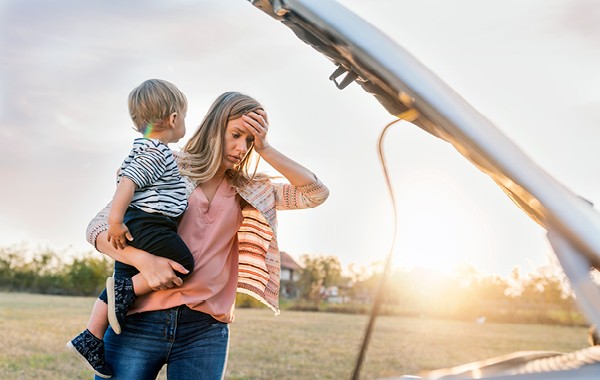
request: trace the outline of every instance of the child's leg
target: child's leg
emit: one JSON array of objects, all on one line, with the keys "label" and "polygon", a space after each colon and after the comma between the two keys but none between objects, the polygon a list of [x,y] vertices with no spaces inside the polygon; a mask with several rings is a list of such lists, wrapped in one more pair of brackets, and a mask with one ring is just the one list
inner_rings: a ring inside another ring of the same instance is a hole
[{"label": "child's leg", "polygon": [[86,327],[96,338],[102,339],[108,327],[108,305],[100,299],[96,299],[90,318]]},{"label": "child's leg", "polygon": [[96,375],[102,378],[110,378],[112,375],[112,370],[105,360],[103,337],[108,325],[107,313],[108,309],[107,304],[98,298],[95,303],[89,320],[85,330],[67,343],[67,347],[81,360],[89,366],[94,371]]},{"label": "child's leg", "polygon": [[[181,264],[189,272],[185,274],[176,272],[178,276],[183,278],[191,274],[194,267],[194,260],[191,252],[177,233],[177,223],[172,219],[160,214],[149,214],[140,210],[129,208],[126,213],[124,220],[134,239],[129,244],[134,247],[148,252],[154,255],[171,259]],[[134,303],[137,296],[153,291],[135,268],[120,262],[115,262],[115,276],[107,279],[108,309],[108,320],[116,334],[120,334],[127,314],[130,308]]]}]

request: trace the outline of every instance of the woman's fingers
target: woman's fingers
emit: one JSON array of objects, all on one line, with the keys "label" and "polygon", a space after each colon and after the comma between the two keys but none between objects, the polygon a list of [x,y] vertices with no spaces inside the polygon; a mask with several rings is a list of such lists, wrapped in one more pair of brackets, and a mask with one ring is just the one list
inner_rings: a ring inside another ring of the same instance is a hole
[{"label": "woman's fingers", "polygon": [[173,287],[177,286],[178,287],[182,285],[183,283],[183,279],[179,277],[177,277],[173,279],[170,285]]},{"label": "woman's fingers", "polygon": [[256,115],[256,117],[260,117],[260,121],[248,115],[243,116],[244,121],[244,125],[248,130],[255,138],[255,145],[258,149],[266,139],[267,133],[268,131],[268,127],[262,116]]},{"label": "woman's fingers", "polygon": [[256,113],[263,117],[263,118],[268,125],[268,118],[267,114],[264,110],[260,109],[257,109],[259,110],[253,111]]},{"label": "woman's fingers", "polygon": [[166,289],[175,286],[179,286],[184,282],[174,273],[173,269],[172,260],[157,256],[152,256],[143,261],[143,267],[139,268],[146,281],[151,289],[156,290]]},{"label": "woman's fingers", "polygon": [[257,110],[242,116],[243,120],[243,124],[254,137],[254,145],[255,151],[259,153],[269,146],[267,142],[268,122],[266,113],[262,110]]},{"label": "woman's fingers", "polygon": [[257,121],[258,121],[261,126],[266,127],[268,123],[266,119],[266,112],[265,114],[263,110],[262,113],[259,113],[260,110],[257,110],[259,111],[249,113],[249,115],[255,119]]},{"label": "woman's fingers", "polygon": [[247,128],[250,133],[256,137],[256,136],[259,132],[260,125],[259,124],[255,119],[248,115],[242,115],[244,127],[245,126]]},{"label": "woman's fingers", "polygon": [[[243,116],[244,121],[247,126],[258,133],[262,132],[266,133],[268,126],[268,122],[266,118],[266,112],[259,110],[255,112],[251,112]],[[257,112],[261,112],[263,114],[257,113]]]},{"label": "woman's fingers", "polygon": [[181,273],[188,274],[189,272],[184,266],[177,262],[173,260],[170,260],[169,263],[174,271]]}]

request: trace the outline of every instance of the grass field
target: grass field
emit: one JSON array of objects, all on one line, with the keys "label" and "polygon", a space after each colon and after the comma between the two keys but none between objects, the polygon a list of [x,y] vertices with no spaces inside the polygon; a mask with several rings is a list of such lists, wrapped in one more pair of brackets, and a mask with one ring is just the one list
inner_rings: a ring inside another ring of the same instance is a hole
[{"label": "grass field", "polygon": [[[276,318],[267,309],[237,309],[236,321],[231,327],[231,346],[226,379],[349,379],[353,369],[367,317],[356,315],[284,311]],[[587,346],[586,328],[544,325],[479,324],[462,322],[394,317],[387,316],[378,318],[362,373],[365,380],[417,373],[422,370],[441,368],[522,350],[544,350],[571,351]],[[17,293],[0,293],[0,379],[92,379],[91,373],[83,368],[65,348],[65,343],[85,326],[94,298],[49,296]]]}]

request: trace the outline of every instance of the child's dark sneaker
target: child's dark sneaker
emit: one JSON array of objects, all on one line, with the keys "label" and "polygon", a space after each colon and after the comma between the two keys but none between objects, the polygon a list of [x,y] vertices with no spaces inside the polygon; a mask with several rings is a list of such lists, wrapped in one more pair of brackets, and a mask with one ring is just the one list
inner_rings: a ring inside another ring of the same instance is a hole
[{"label": "child's dark sneaker", "polygon": [[98,376],[102,378],[111,378],[113,373],[109,365],[105,362],[104,349],[104,344],[102,340],[93,335],[90,331],[87,329],[67,343],[67,347],[71,349],[76,355],[79,358],[85,362],[94,372]]},{"label": "child's dark sneaker", "polygon": [[133,287],[132,278],[121,278],[109,277],[106,282],[106,286],[108,302],[108,319],[112,328],[116,334],[120,334],[124,325],[125,318],[130,308],[133,304],[136,298]]}]

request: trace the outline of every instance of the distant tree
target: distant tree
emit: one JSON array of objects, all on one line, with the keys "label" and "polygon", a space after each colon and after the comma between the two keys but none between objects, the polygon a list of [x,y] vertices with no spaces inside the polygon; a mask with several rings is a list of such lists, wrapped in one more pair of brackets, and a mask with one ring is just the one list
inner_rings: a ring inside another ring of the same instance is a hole
[{"label": "distant tree", "polygon": [[19,269],[24,266],[25,260],[25,255],[23,250],[10,247],[0,248],[0,287],[7,289],[12,289],[14,282],[16,273],[18,273]]},{"label": "distant tree", "polygon": [[300,275],[299,284],[301,291],[301,297],[305,299],[309,299],[317,301],[320,300],[321,289],[337,285],[341,277],[341,265],[338,258],[333,256],[317,256],[303,255],[301,259],[303,264],[303,268]]},{"label": "distant tree", "polygon": [[357,299],[363,301],[367,301],[371,300],[381,281],[384,264],[381,262],[374,262],[364,266],[359,266],[355,264],[350,264],[348,268],[353,286],[352,287],[349,292],[349,296],[354,299]]},{"label": "distant tree", "polygon": [[87,256],[82,258],[75,258],[71,264],[65,266],[63,273],[65,287],[69,294],[80,295],[97,295],[104,288],[105,284],[106,278],[111,275],[113,263],[104,256],[98,257]]},{"label": "distant tree", "polygon": [[0,286],[5,289],[21,291],[27,291],[41,293],[50,292],[54,289],[60,288],[61,281],[59,272],[62,264],[60,259],[52,250],[45,250],[37,254],[31,259],[27,260],[27,252],[22,248],[13,248],[0,248]]},{"label": "distant tree", "polygon": [[29,286],[32,291],[40,293],[58,293],[62,286],[61,269],[62,261],[54,251],[47,249],[33,257],[33,258],[29,266],[29,276],[30,282]]}]

